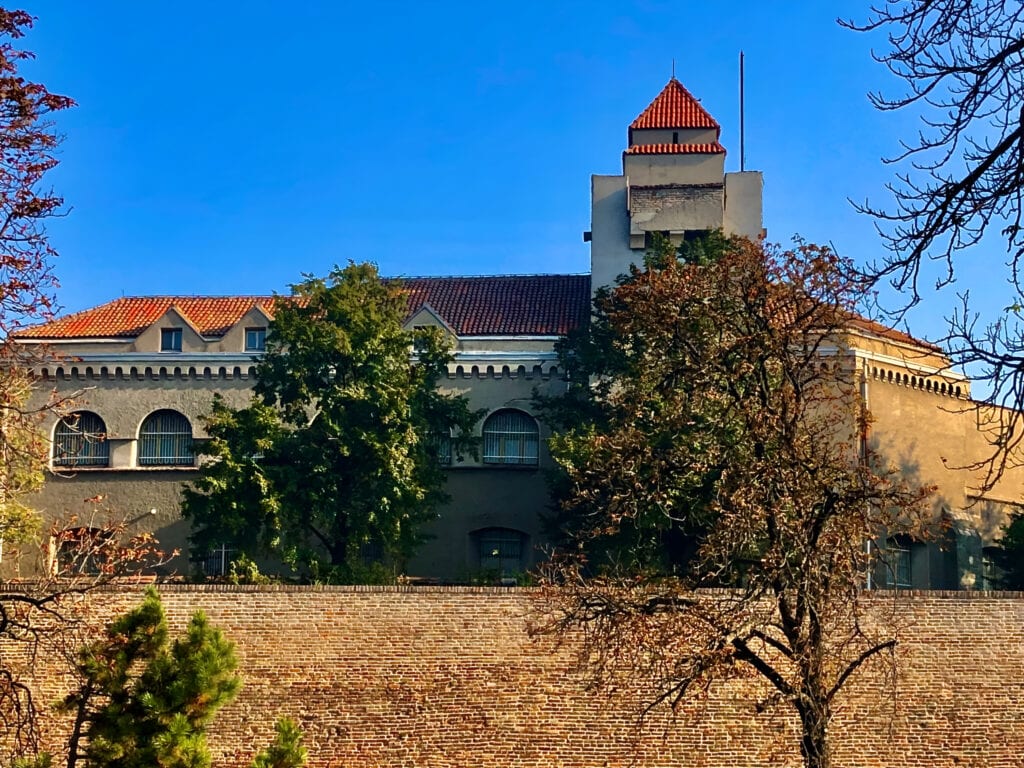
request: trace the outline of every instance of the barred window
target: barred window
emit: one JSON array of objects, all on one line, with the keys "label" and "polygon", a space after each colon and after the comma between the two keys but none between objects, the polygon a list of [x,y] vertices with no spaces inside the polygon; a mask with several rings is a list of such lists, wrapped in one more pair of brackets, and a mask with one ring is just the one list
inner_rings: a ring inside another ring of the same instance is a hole
[{"label": "barred window", "polygon": [[517,530],[497,527],[477,531],[474,535],[477,545],[479,567],[482,571],[494,573],[500,577],[508,576],[524,571],[525,534]]},{"label": "barred window", "polygon": [[888,572],[888,585],[900,589],[912,587],[912,541],[908,536],[900,536],[888,539],[885,554],[885,559]]},{"label": "barred window", "polygon": [[237,557],[236,551],[225,544],[223,544],[209,551],[200,559],[199,564],[203,575],[207,577],[223,577],[229,574],[231,565]]},{"label": "barred window", "polygon": [[429,442],[429,446],[437,458],[437,463],[441,466],[451,466],[453,462],[452,437],[450,431],[444,432],[437,432],[430,435]]},{"label": "barred window", "polygon": [[109,465],[109,445],[107,441],[106,427],[102,418],[93,412],[79,411],[67,415],[56,425],[53,442],[53,465],[63,467],[104,467]]},{"label": "barred window", "polygon": [[522,411],[507,409],[493,413],[486,421],[483,428],[483,462],[490,464],[503,464],[536,466],[538,462],[539,430],[536,420]]},{"label": "barred window", "polygon": [[184,415],[172,410],[159,410],[146,417],[140,429],[138,457],[138,464],[146,466],[190,466],[194,464],[192,429],[190,422]]}]

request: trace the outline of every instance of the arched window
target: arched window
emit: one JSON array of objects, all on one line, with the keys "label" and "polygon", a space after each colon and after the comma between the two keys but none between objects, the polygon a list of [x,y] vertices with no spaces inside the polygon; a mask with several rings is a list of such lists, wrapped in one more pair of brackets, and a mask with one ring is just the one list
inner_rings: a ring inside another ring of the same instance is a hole
[{"label": "arched window", "polygon": [[494,527],[473,532],[472,537],[475,541],[478,557],[478,566],[481,572],[491,574],[499,579],[513,576],[525,570],[526,564],[525,560],[527,535],[522,532],[513,529]]},{"label": "arched window", "polygon": [[107,441],[106,426],[101,417],[94,413],[86,411],[79,411],[67,415],[56,425],[53,442],[53,466],[70,467],[109,466],[109,445]]},{"label": "arched window", "polygon": [[536,466],[538,462],[539,432],[537,422],[530,416],[522,411],[508,409],[494,412],[483,425],[483,462],[489,464],[503,464]]},{"label": "arched window", "polygon": [[190,422],[184,415],[172,410],[159,410],[146,417],[140,429],[138,453],[138,464],[145,466],[190,466],[194,464],[192,429]]}]

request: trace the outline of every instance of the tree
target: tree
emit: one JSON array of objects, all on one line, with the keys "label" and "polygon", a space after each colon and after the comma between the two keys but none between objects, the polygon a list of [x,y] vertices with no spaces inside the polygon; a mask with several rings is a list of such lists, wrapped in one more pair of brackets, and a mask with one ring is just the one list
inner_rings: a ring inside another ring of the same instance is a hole
[{"label": "tree", "polygon": [[61,708],[75,716],[75,725],[69,744],[67,766],[73,768],[82,759],[88,766],[207,766],[210,761],[204,730],[219,708],[233,699],[242,683],[235,671],[237,663],[232,644],[199,613],[192,617],[184,637],[171,642],[163,608],[156,589],[149,588],[141,605],[116,619],[107,628],[103,638],[83,648],[76,667],[82,681],[79,689],[66,697]]},{"label": "tree", "polygon": [[998,567],[998,577],[996,581],[996,588],[1015,590],[1024,590],[1024,514],[1018,511],[1010,516],[1009,520],[1001,529],[999,538],[995,542],[995,548],[993,554],[994,565]]},{"label": "tree", "polygon": [[924,129],[890,161],[908,168],[890,186],[896,209],[889,211],[865,204],[860,208],[878,218],[890,255],[875,268],[878,276],[891,277],[897,288],[909,291],[913,302],[919,301],[919,275],[925,259],[941,260],[946,274],[938,283],[947,284],[954,279],[954,261],[960,253],[979,243],[990,229],[996,228],[1005,240],[1015,284],[1024,247],[1024,231],[1021,224],[1024,151],[1024,6],[1002,0],[905,0],[874,7],[867,23],[840,21],[846,27],[860,31],[886,30],[889,49],[875,57],[906,85],[906,93],[895,98],[873,93],[870,101],[880,110],[921,109]]},{"label": "tree", "polygon": [[[915,487],[871,450],[866,409],[843,332],[865,290],[830,249],[804,244],[785,252],[743,240],[717,240],[682,249],[678,261],[662,249],[613,290],[597,295],[591,332],[562,354],[580,388],[571,396],[597,415],[551,438],[551,449],[571,491],[562,503],[576,527],[567,531],[571,544],[552,561],[536,631],[581,636],[580,661],[601,683],[615,684],[623,676],[654,686],[649,705],[676,703],[716,681],[754,672],[774,690],[773,701],[788,706],[801,722],[801,753],[808,768],[830,765],[828,726],[837,694],[862,666],[893,648],[896,640],[880,616],[867,621],[861,597],[866,575],[875,564],[865,544],[880,534],[924,533],[928,488]],[[610,349],[610,361],[592,369],[593,345]]]},{"label": "tree", "polygon": [[[9,645],[20,650],[12,658],[30,661],[42,654],[62,654],[66,638],[74,637],[85,625],[85,619],[68,603],[72,599],[119,578],[130,577],[160,566],[170,558],[158,548],[151,534],[129,535],[127,523],[121,521],[99,522],[92,520],[88,536],[68,536],[68,531],[83,530],[55,522],[48,535],[57,546],[52,565],[46,576],[30,583],[25,583],[19,591],[4,591],[0,596],[0,634]],[[21,757],[38,751],[37,704],[30,686],[23,681],[22,673],[29,672],[10,658],[0,658],[0,743],[4,756]]]},{"label": "tree", "polygon": [[193,524],[193,544],[200,550],[227,542],[248,554],[273,554],[312,577],[347,581],[360,578],[360,559],[369,548],[400,564],[422,539],[422,525],[433,517],[435,506],[445,498],[438,446],[451,439],[456,455],[468,448],[477,414],[471,412],[464,397],[439,393],[436,382],[445,374],[450,353],[438,329],[403,330],[407,301],[398,282],[382,282],[372,264],[352,264],[321,279],[310,279],[293,287],[293,296],[277,302],[264,357],[257,363],[253,404],[238,411],[216,400],[206,426],[212,439],[198,452],[207,459],[194,489],[186,490],[183,513]]},{"label": "tree", "polygon": [[23,505],[22,498],[42,484],[47,448],[37,429],[44,412],[60,407],[58,403],[48,403],[41,408],[28,406],[28,398],[31,382],[25,348],[7,342],[9,336],[20,329],[53,316],[56,281],[52,272],[52,259],[57,255],[46,236],[45,221],[61,212],[63,199],[43,187],[45,174],[57,165],[56,150],[60,141],[51,116],[74,105],[70,98],[49,92],[44,85],[27,80],[19,74],[19,66],[34,55],[15,46],[17,41],[33,26],[34,18],[24,11],[0,9],[0,463],[0,537],[10,544],[26,538],[38,529],[37,518]]},{"label": "tree", "polygon": [[[76,668],[81,684],[61,702],[60,709],[75,716],[65,765],[71,768],[81,763],[92,768],[208,768],[211,760],[205,732],[218,710],[235,698],[241,685],[233,644],[199,612],[193,615],[182,637],[171,640],[165,613],[157,591],[150,587],[140,605],[110,622],[101,638],[86,645],[79,651]],[[298,768],[305,764],[305,751],[301,745],[301,733],[289,719],[277,722],[274,743],[255,757],[252,768]],[[52,766],[48,753],[21,759],[19,766]]]},{"label": "tree", "polygon": [[1024,465],[1022,431],[1017,412],[1024,408],[1024,326],[1019,322],[1024,300],[1020,277],[1021,259],[1024,254],[1024,197],[1024,5],[1000,0],[907,0],[874,7],[867,22],[840,21],[847,28],[868,32],[885,30],[889,47],[875,58],[907,86],[900,96],[871,95],[871,101],[879,110],[920,110],[923,130],[889,161],[902,169],[890,186],[895,208],[887,209],[864,203],[858,209],[875,217],[887,247],[887,256],[866,270],[876,280],[888,279],[911,306],[919,301],[922,267],[931,259],[945,267],[936,282],[939,287],[953,283],[958,259],[979,257],[976,247],[991,236],[1005,241],[1009,279],[1015,296],[999,318],[982,324],[965,296],[952,316],[946,341],[952,362],[988,384],[985,400],[1001,409],[982,411],[983,421],[991,436],[992,456],[975,466],[989,470],[978,491],[990,490],[1009,468]]},{"label": "tree", "polygon": [[[27,326],[50,319],[54,315],[56,280],[51,269],[56,253],[47,236],[46,220],[62,214],[63,199],[46,187],[46,174],[58,164],[56,152],[61,141],[53,117],[75,104],[71,98],[52,93],[43,84],[25,79],[18,70],[33,54],[17,46],[36,20],[25,11],[0,8],[0,548],[10,561],[13,547],[25,543],[34,544],[42,526],[38,514],[27,504],[27,497],[43,483],[49,445],[39,430],[41,420],[50,413],[62,415],[67,403],[51,399],[38,405],[30,396],[34,380],[30,367],[47,351],[13,342],[12,336]],[[82,593],[112,579],[158,565],[165,559],[150,536],[129,536],[124,524],[111,519],[94,526],[93,535],[65,548],[56,570],[20,592],[0,593],[0,635],[25,649],[26,659],[77,624],[78,618],[61,607],[66,597]],[[0,732],[14,752],[29,752],[37,742],[36,703],[10,658],[0,658]],[[50,539],[59,541],[63,528],[55,525]],[[75,567],[87,562],[97,567],[86,573]]]},{"label": "tree", "polygon": [[282,719],[275,724],[275,740],[268,748],[260,752],[253,761],[252,768],[300,768],[305,765],[307,752],[301,743],[302,739],[302,733],[295,723],[288,719]]}]

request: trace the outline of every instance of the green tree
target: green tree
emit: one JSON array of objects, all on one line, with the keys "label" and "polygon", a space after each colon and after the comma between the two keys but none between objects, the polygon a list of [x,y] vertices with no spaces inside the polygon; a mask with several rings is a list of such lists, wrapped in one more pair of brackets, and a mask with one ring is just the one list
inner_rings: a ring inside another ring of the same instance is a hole
[{"label": "green tree", "polygon": [[999,576],[997,582],[997,588],[1013,590],[1024,590],[1024,513],[1018,512],[1010,516],[1009,520],[1001,529],[999,538],[995,541],[994,564],[999,568]]},{"label": "green tree", "polygon": [[87,766],[188,768],[210,765],[205,729],[219,709],[235,697],[241,684],[233,645],[199,613],[193,616],[183,637],[170,641],[166,617],[157,591],[150,587],[141,605],[117,618],[107,628],[102,638],[82,649],[76,668],[82,681],[80,687],[63,701],[62,709],[75,715],[75,725],[69,744],[67,768],[84,761]]},{"label": "green tree", "polygon": [[275,728],[275,740],[267,749],[260,752],[253,761],[252,768],[300,768],[305,765],[307,753],[302,744],[302,733],[296,724],[287,718],[277,721]]},{"label": "green tree", "polygon": [[[596,297],[593,326],[563,357],[581,364],[566,406],[590,415],[552,437],[550,451],[563,472],[566,547],[553,561],[537,631],[581,638],[579,661],[598,681],[615,685],[621,675],[651,685],[651,705],[676,702],[718,680],[755,672],[800,722],[800,748],[807,768],[829,766],[828,726],[837,694],[861,665],[893,648],[897,640],[885,621],[865,621],[861,598],[866,573],[873,566],[866,542],[882,533],[918,533],[926,520],[928,488],[915,487],[872,451],[868,434],[870,419],[859,393],[858,369],[843,334],[863,293],[846,264],[828,249],[804,244],[789,252],[717,236],[684,249],[679,259],[664,245],[617,287]],[[705,585],[731,589],[694,592]]]},{"label": "green tree", "polygon": [[278,301],[268,335],[266,353],[256,366],[257,383],[252,405],[238,411],[216,400],[206,426],[212,439],[198,452],[207,459],[194,489],[186,490],[183,512],[193,525],[192,543],[199,551],[228,541],[246,554],[273,554],[310,577],[343,581],[366,578],[359,565],[367,547],[400,566],[422,539],[422,528],[444,498],[444,474],[437,452],[442,441],[450,441],[455,456],[471,446],[471,430],[478,417],[462,396],[443,394],[436,389],[450,358],[445,339],[437,329],[404,330],[407,301],[399,282],[381,280],[372,264],[352,264],[321,279],[310,279],[293,287],[293,296]]}]

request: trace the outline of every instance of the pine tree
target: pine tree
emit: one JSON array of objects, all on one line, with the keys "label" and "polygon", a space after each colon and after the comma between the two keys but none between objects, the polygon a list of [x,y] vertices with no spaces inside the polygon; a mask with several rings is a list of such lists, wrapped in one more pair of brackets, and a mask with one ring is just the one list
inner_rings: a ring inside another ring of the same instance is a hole
[{"label": "pine tree", "polygon": [[63,701],[64,710],[75,713],[75,726],[69,743],[68,768],[73,768],[81,759],[91,768],[204,768],[211,765],[205,730],[218,710],[235,697],[241,685],[233,645],[198,612],[193,616],[183,637],[170,641],[166,617],[157,591],[150,587],[141,605],[111,622],[102,638],[82,649],[77,666],[83,684]]},{"label": "pine tree", "polygon": [[275,726],[276,737],[274,741],[267,749],[260,752],[253,761],[252,768],[301,768],[306,762],[306,749],[301,745],[302,735],[301,731],[295,723],[289,719],[280,719]]}]

